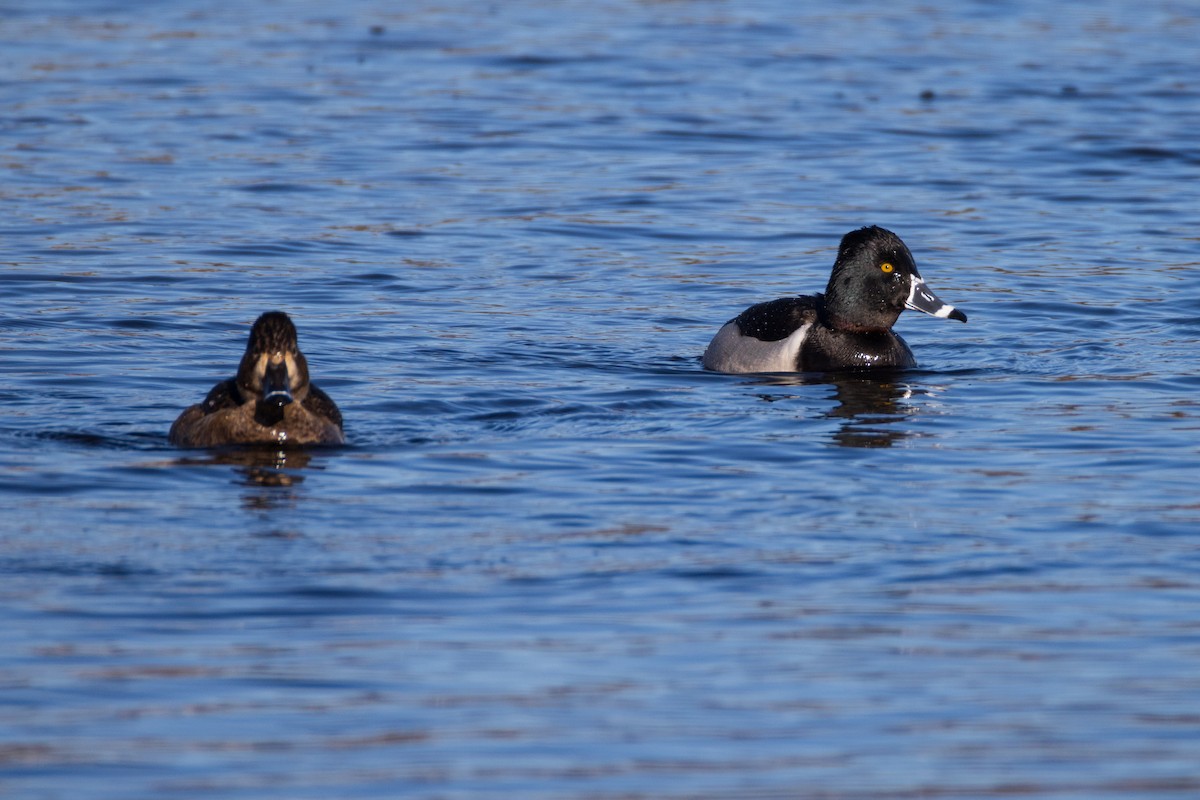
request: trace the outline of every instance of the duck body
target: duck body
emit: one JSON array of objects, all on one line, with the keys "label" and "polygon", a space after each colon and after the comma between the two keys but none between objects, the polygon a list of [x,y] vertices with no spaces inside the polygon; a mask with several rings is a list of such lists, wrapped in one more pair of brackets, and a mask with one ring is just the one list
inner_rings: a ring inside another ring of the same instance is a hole
[{"label": "duck body", "polygon": [[342,415],[333,400],[309,380],[306,358],[298,348],[295,326],[284,312],[269,312],[259,317],[253,327],[237,375],[216,384],[203,401],[184,410],[171,427],[168,437],[172,444],[182,447],[197,448],[242,445],[297,446],[302,445],[339,445],[345,442]]},{"label": "duck body", "polygon": [[838,330],[822,322],[823,295],[783,298],[754,305],[720,329],[705,352],[704,365],[706,369],[730,373],[753,373],[850,370],[880,368],[904,369],[916,366],[916,360],[906,341],[892,330],[862,332]]},{"label": "duck body", "polygon": [[873,226],[848,233],[842,241],[827,288],[824,294],[783,298],[753,305],[720,328],[702,356],[705,369],[729,373],[752,373],[890,369],[907,369],[918,364],[910,347],[891,327],[904,309],[909,308],[939,317],[966,320],[965,314],[940,300],[924,283],[905,244],[892,232]]},{"label": "duck body", "polygon": [[236,379],[231,378],[217,384],[202,403],[191,406],[180,415],[170,429],[169,440],[179,447],[202,448],[241,444],[298,445],[336,445],[345,443],[341,415],[331,398],[316,386],[310,385],[306,398],[300,403],[293,402],[274,409],[253,396],[243,397],[237,386]]}]

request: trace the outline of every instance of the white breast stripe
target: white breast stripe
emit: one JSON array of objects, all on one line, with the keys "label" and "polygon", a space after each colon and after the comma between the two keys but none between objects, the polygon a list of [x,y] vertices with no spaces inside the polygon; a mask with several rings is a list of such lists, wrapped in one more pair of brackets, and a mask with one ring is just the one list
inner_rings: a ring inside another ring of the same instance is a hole
[{"label": "white breast stripe", "polygon": [[706,369],[728,373],[750,373],[793,372],[797,371],[796,359],[812,324],[805,324],[783,340],[763,341],[741,333],[735,320],[722,327],[714,337],[703,355],[703,365]]}]

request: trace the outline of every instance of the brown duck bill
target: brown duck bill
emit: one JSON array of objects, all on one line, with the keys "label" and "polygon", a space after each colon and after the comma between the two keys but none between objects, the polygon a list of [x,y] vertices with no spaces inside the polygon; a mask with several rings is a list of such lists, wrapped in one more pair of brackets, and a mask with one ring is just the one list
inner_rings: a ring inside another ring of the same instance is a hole
[{"label": "brown duck bill", "polygon": [[290,388],[290,381],[286,361],[281,361],[276,364],[268,363],[265,368],[262,383],[262,403],[272,405],[281,408],[291,403],[293,398]]}]

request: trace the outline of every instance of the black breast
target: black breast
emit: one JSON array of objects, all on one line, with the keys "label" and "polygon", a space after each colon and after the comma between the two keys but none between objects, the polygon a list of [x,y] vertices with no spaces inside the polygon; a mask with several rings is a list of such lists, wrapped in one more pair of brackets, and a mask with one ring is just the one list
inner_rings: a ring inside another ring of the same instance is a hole
[{"label": "black breast", "polygon": [[900,336],[891,331],[861,333],[841,331],[819,325],[813,327],[803,343],[799,359],[804,371],[823,371],[912,368],[916,366],[916,361],[909,347]]}]

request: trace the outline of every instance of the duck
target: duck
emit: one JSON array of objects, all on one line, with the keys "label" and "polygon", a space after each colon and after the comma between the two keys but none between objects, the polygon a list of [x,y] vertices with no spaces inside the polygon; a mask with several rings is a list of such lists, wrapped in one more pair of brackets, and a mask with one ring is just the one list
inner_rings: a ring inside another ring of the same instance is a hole
[{"label": "duck", "polygon": [[280,310],[262,313],[253,325],[236,375],[216,384],[203,401],[184,410],[171,426],[168,438],[173,445],[186,448],[207,448],[234,445],[269,445],[280,447],[311,445],[339,445],[345,443],[342,415],[334,401],[310,380],[306,358],[299,349],[297,328],[288,315]]},{"label": "duck", "polygon": [[874,225],[851,231],[843,236],[824,294],[788,297],[752,305],[718,330],[701,357],[705,369],[725,373],[822,372],[913,368],[918,364],[909,345],[891,329],[906,308],[936,317],[967,322],[966,313],[942,301],[925,283],[907,246],[894,232]]}]

